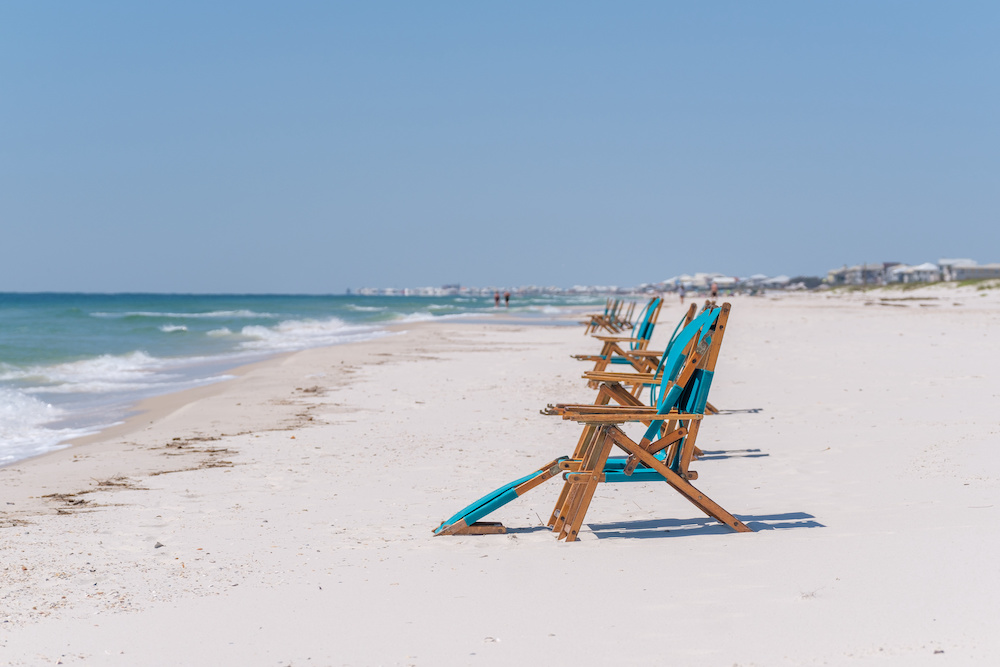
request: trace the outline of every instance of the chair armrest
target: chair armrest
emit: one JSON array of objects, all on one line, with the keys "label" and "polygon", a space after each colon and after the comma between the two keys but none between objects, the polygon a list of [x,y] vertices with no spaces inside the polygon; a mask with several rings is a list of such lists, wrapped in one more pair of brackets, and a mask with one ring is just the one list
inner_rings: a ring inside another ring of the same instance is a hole
[{"label": "chair armrest", "polygon": [[581,376],[585,379],[600,382],[616,382],[633,385],[638,384],[652,384],[662,382],[662,374],[642,373],[608,372],[594,371],[587,371]]}]

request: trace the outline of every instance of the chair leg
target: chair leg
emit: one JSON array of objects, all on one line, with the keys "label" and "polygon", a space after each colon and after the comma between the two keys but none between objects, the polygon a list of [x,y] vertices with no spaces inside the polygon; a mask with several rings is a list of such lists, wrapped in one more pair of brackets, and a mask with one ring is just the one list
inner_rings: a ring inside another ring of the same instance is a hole
[{"label": "chair leg", "polygon": [[697,475],[689,473],[689,467],[692,459],[703,452],[694,445],[700,426],[700,421],[694,421],[689,426],[690,435],[686,440],[681,450],[679,460],[679,470],[685,479],[696,479]]},{"label": "chair leg", "polygon": [[568,521],[573,514],[574,508],[578,505],[578,501],[581,489],[581,484],[567,481],[564,489],[565,493],[565,497],[557,511],[558,516],[552,526],[553,532],[557,533],[559,539],[563,539],[566,529],[566,525]]},{"label": "chair leg", "polygon": [[572,485],[568,482],[564,482],[563,486],[547,525],[554,531],[560,531],[565,520],[564,510],[569,494]]},{"label": "chair leg", "polygon": [[[635,406],[642,405],[641,401],[630,393],[618,383],[602,383],[594,405],[607,405],[613,400],[623,406]],[[569,506],[570,494],[573,484],[567,481],[564,484],[547,524],[554,532],[560,532],[565,521],[566,511]],[[572,456],[571,460],[584,460],[593,449],[601,429],[595,425],[585,425]]]},{"label": "chair leg", "polygon": [[584,469],[577,473],[571,473],[569,478],[574,480],[574,488],[571,492],[572,501],[568,505],[563,526],[558,539],[564,539],[568,542],[575,541],[595,492],[598,484],[603,480],[604,467],[614,445],[613,439],[608,436],[608,427],[601,427],[597,444],[588,454]]},{"label": "chair leg", "polygon": [[666,466],[643,448],[635,444],[618,427],[611,427],[606,429],[610,438],[620,447],[626,451],[633,454],[648,466],[657,470],[664,478],[666,482],[707,515],[729,526],[738,532],[752,532],[752,530],[703,493],[697,489],[688,481]]},{"label": "chair leg", "polygon": [[[580,491],[580,484],[575,476],[566,479],[548,524],[553,531],[561,534],[568,519],[572,514],[572,509],[576,506]],[[578,471],[586,471],[590,469],[590,463],[595,459],[595,451],[601,441],[601,429],[593,425],[586,425],[572,460],[581,462]]]}]

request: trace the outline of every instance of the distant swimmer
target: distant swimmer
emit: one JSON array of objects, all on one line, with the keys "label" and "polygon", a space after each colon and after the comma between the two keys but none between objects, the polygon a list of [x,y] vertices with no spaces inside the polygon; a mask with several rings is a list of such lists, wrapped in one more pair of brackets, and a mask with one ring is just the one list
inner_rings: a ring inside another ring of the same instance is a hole
[{"label": "distant swimmer", "polygon": [[500,295],[499,291],[495,291],[494,297],[495,307],[497,308],[499,307]]},{"label": "distant swimmer", "polygon": [[505,307],[509,307],[509,303],[511,295],[509,291],[505,291],[504,296],[505,303]]}]

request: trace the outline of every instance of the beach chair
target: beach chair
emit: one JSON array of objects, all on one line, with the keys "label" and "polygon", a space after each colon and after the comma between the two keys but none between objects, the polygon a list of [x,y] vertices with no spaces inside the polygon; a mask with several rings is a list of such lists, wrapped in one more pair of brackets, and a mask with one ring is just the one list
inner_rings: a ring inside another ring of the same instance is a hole
[{"label": "beach chair", "polygon": [[[572,355],[575,359],[595,362],[594,371],[604,371],[609,364],[629,364],[638,372],[652,372],[658,364],[659,359],[650,362],[644,354],[654,330],[663,301],[661,297],[653,297],[640,312],[630,336],[625,337],[621,336],[593,335],[602,342],[602,349],[598,355]],[[650,356],[658,357],[660,352]],[[597,387],[592,382],[590,386]]]},{"label": "beach chair", "polygon": [[636,305],[636,301],[630,301],[623,315],[620,307],[613,317],[613,325],[619,332],[633,326],[632,316],[633,316]]},{"label": "beach chair", "polygon": [[[544,412],[582,423],[585,429],[572,456],[556,458],[536,471],[488,494],[441,523],[434,531],[437,535],[501,532],[505,530],[501,524],[478,522],[481,518],[562,472],[564,485],[548,524],[567,542],[576,540],[598,482],[665,481],[705,513],[742,533],[750,529],[690,484],[698,475],[689,469],[730,308],[727,304],[701,314],[681,331],[664,365],[663,379],[656,406],[594,404],[590,405],[550,405]],[[618,427],[626,422],[640,422],[648,425],[643,438],[636,443]],[[617,392],[623,402],[636,400],[617,383],[610,383],[599,390],[610,396]],[[627,457],[610,457],[613,447],[625,450]]]},{"label": "beach chair", "polygon": [[589,315],[587,320],[580,322],[585,325],[585,335],[603,329],[611,333],[619,333],[623,330],[624,326],[631,326],[631,323],[623,325],[623,321],[628,321],[634,307],[634,301],[630,306],[626,316],[623,318],[620,313],[623,306],[623,301],[619,299],[613,299],[609,298],[606,303],[605,309],[603,313]]},{"label": "beach chair", "polygon": [[607,298],[603,313],[593,313],[584,317],[588,318],[580,322],[585,325],[585,335],[595,331],[609,320],[611,310],[613,306],[613,299]]}]

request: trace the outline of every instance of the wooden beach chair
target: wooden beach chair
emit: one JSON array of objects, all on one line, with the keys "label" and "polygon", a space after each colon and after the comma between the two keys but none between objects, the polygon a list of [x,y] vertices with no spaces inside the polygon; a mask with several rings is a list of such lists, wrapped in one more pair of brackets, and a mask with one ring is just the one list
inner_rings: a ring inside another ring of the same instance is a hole
[{"label": "wooden beach chair", "polygon": [[[611,333],[618,333],[622,331],[620,312],[623,305],[622,300],[609,298],[607,302],[603,313],[592,314],[586,317],[589,318],[581,322],[585,327],[584,335],[603,329]],[[631,314],[631,308],[628,313]],[[634,304],[630,307],[634,308]]]},{"label": "wooden beach chair", "polygon": [[597,330],[608,317],[612,306],[612,298],[607,298],[603,313],[595,313],[584,316],[588,318],[580,322],[585,325],[584,335]]},{"label": "wooden beach chair", "polygon": [[[751,530],[690,484],[698,475],[689,469],[729,311],[728,303],[722,308],[705,312],[683,328],[664,366],[663,376],[676,378],[662,381],[657,406],[595,404],[591,405],[550,405],[545,412],[584,424],[584,431],[572,456],[557,458],[534,472],[494,491],[461,510],[435,529],[437,535],[505,532],[503,526],[496,523],[480,523],[480,519],[561,472],[564,476],[564,486],[548,523],[563,540],[572,541],[576,539],[597,484],[603,482],[642,481],[665,481],[708,515],[742,532]],[[640,442],[633,441],[617,426],[629,422],[642,422],[648,426]],[[627,403],[637,401],[619,385],[609,383],[598,391]],[[624,449],[628,457],[609,457],[613,447]]]},{"label": "wooden beach chair", "polygon": [[613,325],[619,332],[633,326],[632,316],[633,316],[636,305],[636,301],[630,301],[625,311],[623,315],[620,308],[613,318]]}]

